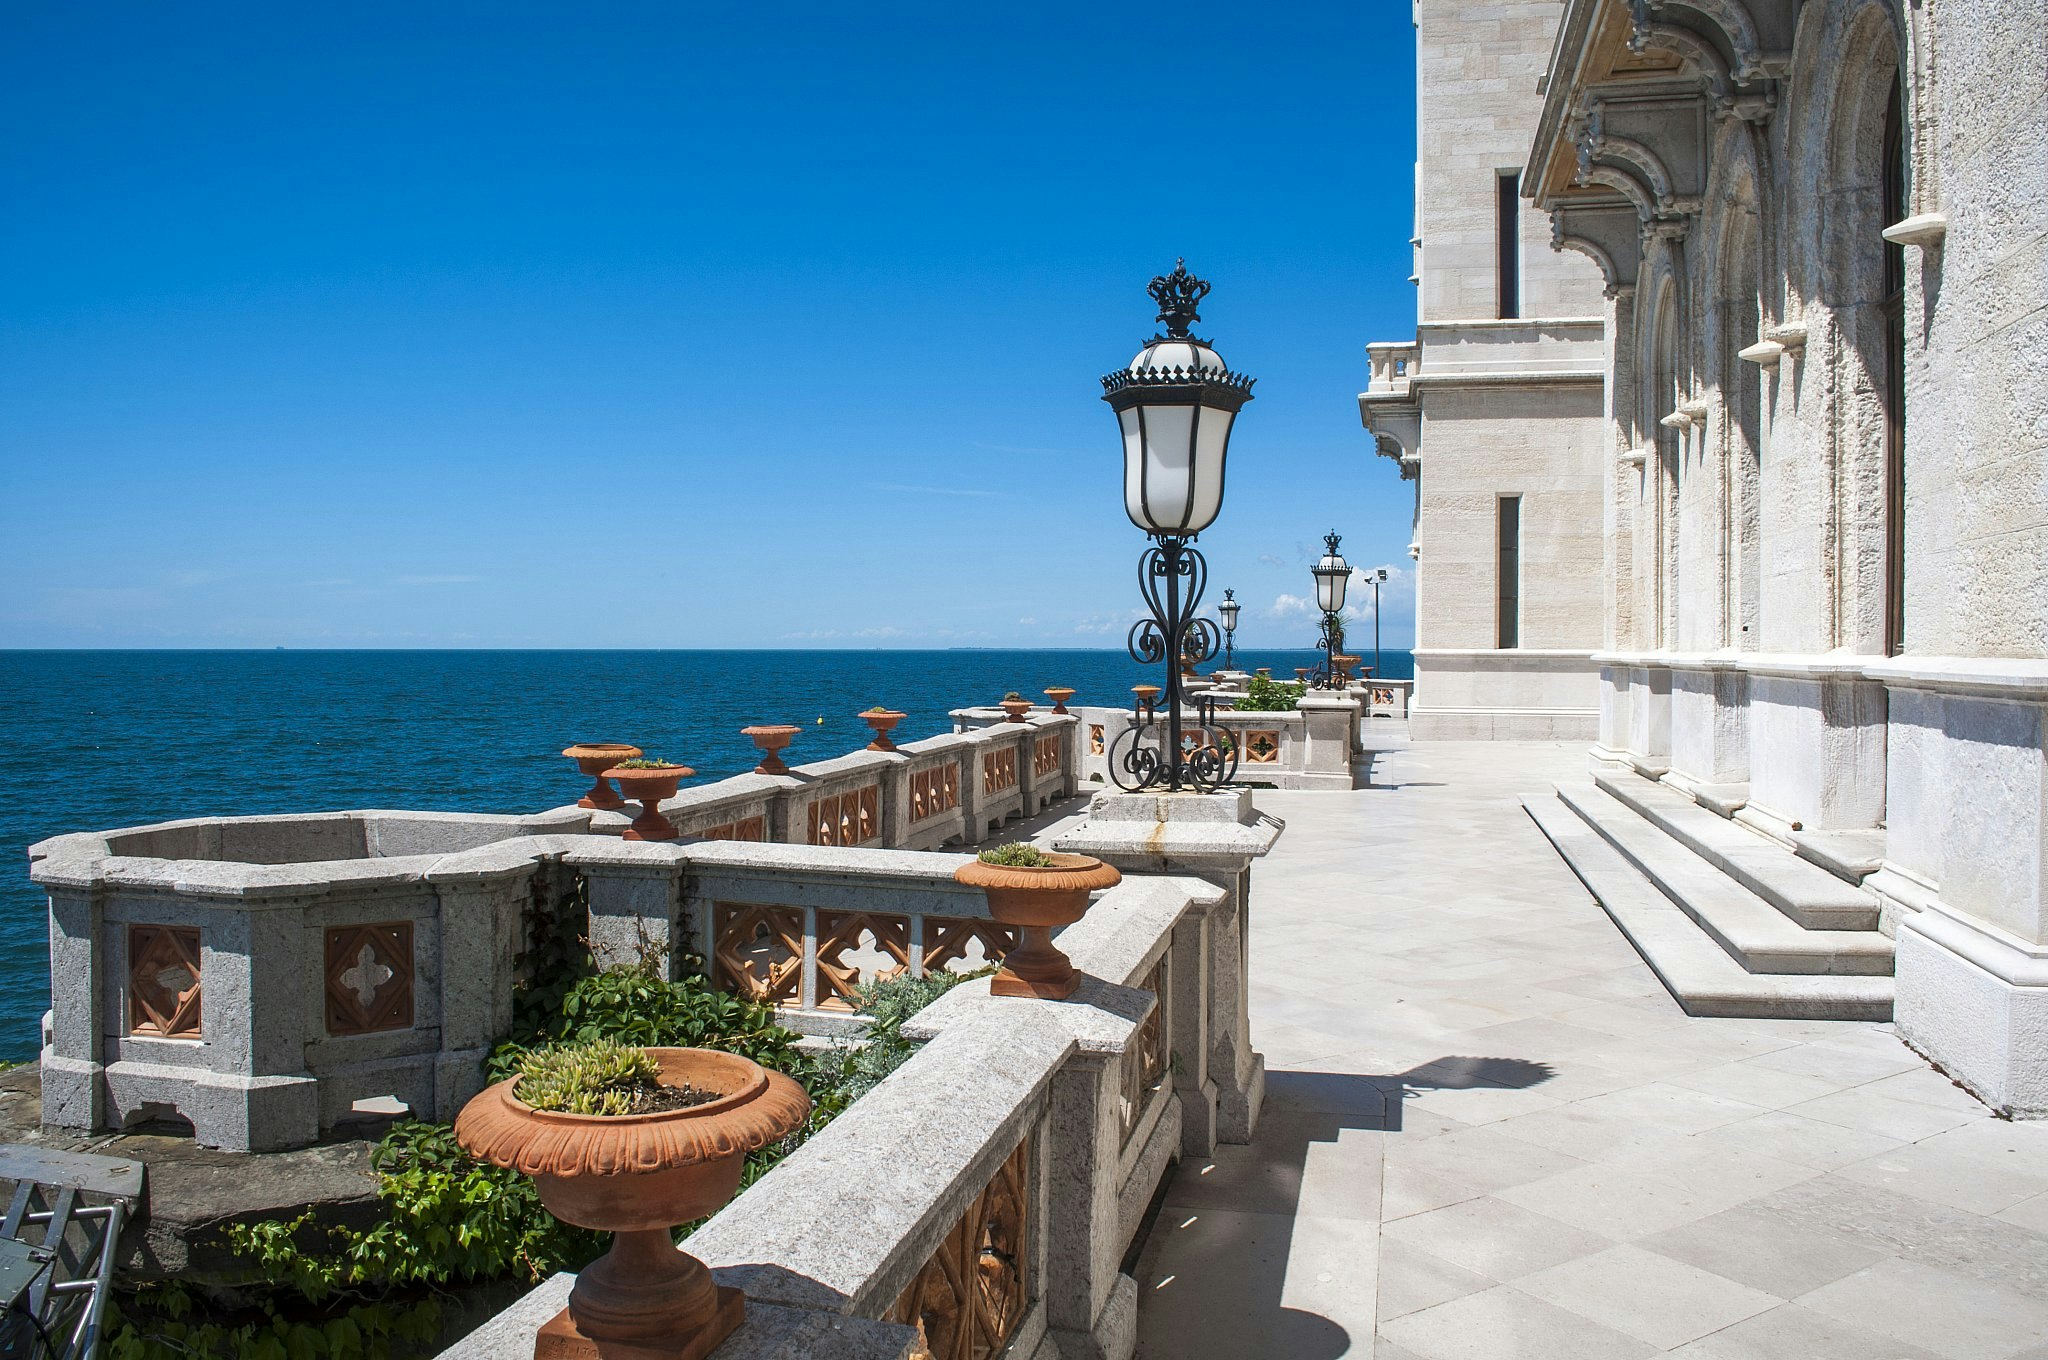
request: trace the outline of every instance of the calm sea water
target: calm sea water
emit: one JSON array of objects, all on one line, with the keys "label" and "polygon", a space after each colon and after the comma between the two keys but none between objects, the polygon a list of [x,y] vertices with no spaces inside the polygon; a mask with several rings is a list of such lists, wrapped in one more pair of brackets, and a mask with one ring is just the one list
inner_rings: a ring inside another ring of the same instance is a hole
[{"label": "calm sea water", "polygon": [[[377,807],[503,812],[536,810],[572,801],[588,786],[558,751],[575,740],[620,740],[696,768],[700,783],[749,770],[757,757],[741,726],[788,721],[805,729],[788,756],[792,762],[836,756],[866,743],[869,731],[854,715],[879,702],[909,713],[896,737],[911,740],[950,730],[947,710],[1062,683],[1078,689],[1077,703],[1123,702],[1131,685],[1149,679],[1122,651],[278,651],[0,652],[0,841],[12,863],[0,871],[0,1058],[33,1057],[48,990],[45,902],[26,876],[25,846],[51,835],[185,817]],[[1282,678],[1314,660],[1313,652],[1240,652],[1240,666],[1271,665]],[[1382,673],[1394,679],[1413,675],[1408,652],[1387,650]]]}]

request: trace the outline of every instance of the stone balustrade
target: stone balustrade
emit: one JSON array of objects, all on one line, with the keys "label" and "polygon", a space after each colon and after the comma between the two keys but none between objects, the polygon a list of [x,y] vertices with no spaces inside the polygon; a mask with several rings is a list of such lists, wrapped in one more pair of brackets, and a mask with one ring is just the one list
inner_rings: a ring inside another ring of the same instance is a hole
[{"label": "stone balustrade", "polygon": [[[858,873],[838,867],[845,851],[971,842],[1076,791],[1076,718],[1041,713],[1027,721],[795,766],[788,775],[747,774],[682,790],[661,805],[683,836],[679,843],[622,842],[629,815],[567,807],[530,817],[383,811],[190,820],[50,839],[31,848],[31,875],[50,895],[52,994],[41,1064],[45,1122],[62,1127],[104,1130],[172,1114],[189,1121],[202,1145],[262,1151],[308,1144],[362,1110],[398,1103],[422,1118],[447,1119],[480,1087],[482,1057],[506,1033],[529,907],[591,882],[593,934],[607,963],[631,960],[637,941],[604,931],[615,918],[667,938],[688,921],[687,951],[728,964],[727,985],[774,1003],[813,1030],[848,1015],[849,978],[939,960],[971,967],[1007,948],[977,893],[926,885],[942,861],[903,853],[896,905],[884,910],[871,862]],[[719,936],[720,910],[751,910],[744,943]],[[761,843],[767,859],[720,858],[721,842]],[[801,964],[766,963],[772,938],[792,942]],[[683,867],[699,860],[703,871],[685,888]]]},{"label": "stone balustrade", "polygon": [[[1217,1074],[1229,1082],[1246,1061],[1234,1018],[1243,1010],[1242,970],[1213,971],[1214,952],[1239,949],[1233,894],[1197,877],[1134,877],[1098,898],[1087,917],[1058,937],[1085,980],[1067,1002],[991,997],[986,981],[964,982],[910,1022],[904,1033],[922,1043],[918,1053],[686,1240],[685,1247],[748,1296],[748,1322],[713,1354],[721,1360],[756,1360],[785,1355],[884,1357],[980,1355],[1130,1357],[1135,1344],[1136,1284],[1119,1267],[1174,1160],[1214,1150]],[[535,1328],[565,1304],[572,1277],[555,1276],[445,1355],[452,1360],[527,1360]],[[716,849],[724,866],[761,852],[739,847],[691,847],[691,854]],[[815,1348],[788,1349],[793,1334]]]},{"label": "stone balustrade", "polygon": [[480,1087],[482,1058],[508,1027],[523,914],[536,895],[560,890],[559,860],[585,837],[588,814],[572,809],[531,817],[368,811],[277,817],[197,819],[106,833],[59,836],[30,847],[31,876],[50,896],[52,998],[39,1070],[45,1123],[94,1130],[175,1113],[190,1121],[200,1143],[231,1149],[274,1149],[310,1143],[369,1098],[395,1095],[422,1116],[448,1118]]},{"label": "stone balustrade", "polygon": [[1392,394],[1404,392],[1420,368],[1421,351],[1419,344],[1414,342],[1377,342],[1366,345],[1370,369],[1368,392],[1375,394]]},{"label": "stone balustrade", "polygon": [[[1361,705],[1357,696],[1306,694],[1296,710],[1281,712],[1240,711],[1229,708],[1229,693],[1219,692],[1217,711],[1206,726],[1197,710],[1184,710],[1183,731],[1206,743],[1216,734],[1226,734],[1239,750],[1236,783],[1285,789],[1351,789],[1351,754],[1358,746],[1357,729]],[[1135,724],[1134,713],[1129,709],[1077,706],[1072,710],[1080,726],[1081,771],[1082,780],[1113,784],[1109,765],[1118,740]]]}]

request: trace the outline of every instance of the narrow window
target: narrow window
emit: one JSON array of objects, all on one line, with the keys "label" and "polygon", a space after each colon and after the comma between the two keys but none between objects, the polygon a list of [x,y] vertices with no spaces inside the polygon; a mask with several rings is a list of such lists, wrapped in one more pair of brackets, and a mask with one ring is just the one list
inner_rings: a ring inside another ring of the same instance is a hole
[{"label": "narrow window", "polygon": [[1497,317],[1516,318],[1520,316],[1519,243],[1519,171],[1504,171],[1497,174],[1497,278],[1498,282]]},{"label": "narrow window", "polygon": [[1497,643],[1502,650],[1519,647],[1519,566],[1520,496],[1501,496],[1497,503]]},{"label": "narrow window", "polygon": [[[1905,574],[1904,325],[1904,262],[1902,245],[1883,241],[1883,297],[1880,305],[1885,327],[1884,409],[1886,492],[1886,652],[1895,656],[1905,650]],[[1905,217],[1904,166],[1900,93],[1895,82],[1886,112],[1883,147],[1883,219],[1886,226]]]}]

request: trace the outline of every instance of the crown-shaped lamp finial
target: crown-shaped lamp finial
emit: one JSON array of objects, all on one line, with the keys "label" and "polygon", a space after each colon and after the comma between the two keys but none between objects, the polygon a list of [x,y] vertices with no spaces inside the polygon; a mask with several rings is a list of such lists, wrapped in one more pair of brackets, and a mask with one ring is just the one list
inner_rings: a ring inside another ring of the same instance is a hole
[{"label": "crown-shaped lamp finial", "polygon": [[1168,339],[1185,340],[1190,338],[1190,326],[1199,320],[1198,305],[1212,288],[1208,282],[1192,275],[1185,268],[1184,259],[1177,259],[1175,270],[1169,275],[1155,276],[1148,286],[1148,292],[1160,308],[1157,320],[1166,324]]}]

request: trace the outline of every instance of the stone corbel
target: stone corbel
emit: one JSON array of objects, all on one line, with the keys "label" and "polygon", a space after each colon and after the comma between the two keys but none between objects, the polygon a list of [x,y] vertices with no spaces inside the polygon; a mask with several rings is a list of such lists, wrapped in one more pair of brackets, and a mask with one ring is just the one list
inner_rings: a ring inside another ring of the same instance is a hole
[{"label": "stone corbel", "polygon": [[1785,346],[1775,341],[1761,338],[1758,342],[1738,351],[1737,358],[1767,368],[1775,367],[1785,352]]},{"label": "stone corbel", "polygon": [[1660,417],[1658,423],[1662,426],[1682,433],[1690,429],[1694,423],[1692,416],[1684,409],[1680,408]]},{"label": "stone corbel", "polygon": [[1917,246],[1924,250],[1938,249],[1945,240],[1947,221],[1945,214],[1930,212],[1912,215],[1882,230],[1882,236],[1893,244]]},{"label": "stone corbel", "polygon": [[1782,351],[1791,352],[1803,351],[1807,338],[1807,325],[1803,322],[1787,322],[1767,329],[1764,334],[1764,339],[1779,346]]},{"label": "stone corbel", "polygon": [[1619,456],[1619,461],[1623,464],[1640,470],[1646,465],[1650,450],[1646,447],[1637,447],[1623,450]]},{"label": "stone corbel", "polygon": [[1694,427],[1703,427],[1708,413],[1708,404],[1704,399],[1696,398],[1681,404],[1676,411],[1685,416]]}]

